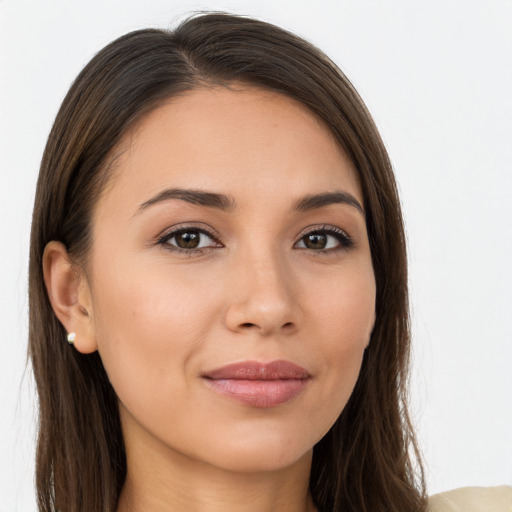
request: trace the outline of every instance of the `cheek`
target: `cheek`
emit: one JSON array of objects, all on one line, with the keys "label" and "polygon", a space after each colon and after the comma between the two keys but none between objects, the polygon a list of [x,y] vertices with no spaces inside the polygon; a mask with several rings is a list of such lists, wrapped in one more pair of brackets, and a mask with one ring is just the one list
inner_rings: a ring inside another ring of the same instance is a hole
[{"label": "cheek", "polygon": [[315,331],[312,336],[319,343],[316,352],[321,359],[319,366],[322,370],[320,375],[324,380],[323,397],[324,403],[332,405],[325,410],[329,417],[328,422],[334,422],[343,409],[351,394],[359,374],[365,349],[369,342],[375,318],[375,285],[372,268],[368,265],[353,272],[343,274],[342,278],[333,280],[325,286],[324,294],[319,292],[312,299],[311,317],[314,318]]},{"label": "cheek", "polygon": [[96,328],[101,338],[108,333],[108,339],[98,341],[110,344],[123,341],[115,338],[123,337],[127,339],[138,338],[141,345],[158,345],[159,340],[164,340],[174,333],[185,333],[191,329],[199,327],[198,319],[211,316],[216,303],[204,287],[204,280],[189,273],[185,276],[178,271],[171,272],[162,265],[146,265],[128,262],[123,265],[122,262],[113,269],[109,268],[95,278],[95,303],[94,307]]},{"label": "cheek", "polygon": [[95,281],[98,285],[94,289],[94,322],[100,355],[110,380],[122,402],[145,401],[155,399],[154,387],[155,382],[170,393],[187,392],[181,388],[185,379],[174,378],[187,372],[187,363],[201,348],[214,316],[216,304],[212,292],[204,293],[203,284],[200,280],[180,279],[178,274],[170,276],[157,266],[150,271],[136,270],[120,263],[115,269],[109,268],[102,274],[97,275]]},{"label": "cheek", "polygon": [[315,291],[311,294],[309,310],[312,318],[316,320],[316,324],[320,330],[324,330],[327,334],[325,338],[329,341],[326,348],[328,351],[341,352],[356,350],[367,345],[373,326],[375,318],[375,304],[376,292],[374,276],[371,265],[367,264],[358,266],[346,272],[342,269],[339,275],[322,281],[322,287],[317,287]]}]

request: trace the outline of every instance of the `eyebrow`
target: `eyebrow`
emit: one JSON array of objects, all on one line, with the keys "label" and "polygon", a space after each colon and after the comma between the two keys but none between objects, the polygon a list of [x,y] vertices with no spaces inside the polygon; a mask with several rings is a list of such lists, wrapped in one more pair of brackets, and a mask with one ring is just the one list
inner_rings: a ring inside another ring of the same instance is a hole
[{"label": "eyebrow", "polygon": [[[174,199],[185,201],[194,204],[221,210],[222,211],[233,211],[237,207],[235,199],[229,195],[198,190],[175,188],[164,190],[142,204],[137,210],[136,215],[151,206],[158,203]],[[364,216],[365,212],[358,200],[350,193],[343,191],[334,191],[323,193],[306,195],[295,201],[292,208],[294,211],[301,212],[309,211],[333,204],[346,204],[355,208]]]},{"label": "eyebrow", "polygon": [[335,191],[324,193],[307,195],[297,200],[294,204],[293,209],[299,212],[310,211],[308,210],[316,209],[333,204],[346,204],[356,208],[365,217],[365,212],[362,206],[356,198],[350,193],[343,191]]},{"label": "eyebrow", "polygon": [[224,211],[230,211],[236,209],[236,203],[233,197],[224,194],[201,191],[202,190],[195,190],[176,188],[164,190],[152,198],[142,204],[138,209],[136,213],[137,214],[151,206],[157,203],[174,199],[185,201],[194,204],[217,209]]}]

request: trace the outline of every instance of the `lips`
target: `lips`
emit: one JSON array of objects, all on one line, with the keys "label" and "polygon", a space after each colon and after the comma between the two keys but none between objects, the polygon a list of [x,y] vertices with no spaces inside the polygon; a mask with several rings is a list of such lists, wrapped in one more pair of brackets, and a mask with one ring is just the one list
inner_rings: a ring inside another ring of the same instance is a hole
[{"label": "lips", "polygon": [[290,362],[282,360],[278,360],[268,363],[262,363],[254,361],[249,361],[232,364],[208,372],[203,375],[204,382],[214,391],[226,397],[252,407],[263,408],[274,407],[286,403],[301,393],[307,385],[311,377],[309,373],[303,368]]}]

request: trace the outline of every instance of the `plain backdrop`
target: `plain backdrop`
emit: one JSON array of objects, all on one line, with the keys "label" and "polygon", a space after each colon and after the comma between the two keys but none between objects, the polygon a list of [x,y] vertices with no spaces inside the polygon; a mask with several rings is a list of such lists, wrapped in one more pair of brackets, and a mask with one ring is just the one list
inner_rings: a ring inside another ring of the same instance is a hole
[{"label": "plain backdrop", "polygon": [[512,0],[458,1],[269,0],[209,2],[158,0],[0,0],[0,387],[0,512],[34,511],[33,460],[36,408],[31,370],[26,370],[28,245],[32,204],[40,158],[54,117],[72,80],[96,51],[125,32],[149,26],[168,27],[193,10],[221,10],[252,15],[288,28],[318,45],[341,67],[357,88],[373,115],[392,158],[400,187],[408,232],[414,347],[411,406],[425,458],[430,493],[461,486],[512,484]]}]

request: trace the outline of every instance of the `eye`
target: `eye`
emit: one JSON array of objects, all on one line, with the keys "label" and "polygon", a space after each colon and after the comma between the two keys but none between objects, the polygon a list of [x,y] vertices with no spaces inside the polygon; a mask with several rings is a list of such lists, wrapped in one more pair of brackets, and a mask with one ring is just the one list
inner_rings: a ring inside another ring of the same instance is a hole
[{"label": "eye", "polygon": [[189,252],[197,251],[200,252],[205,249],[223,246],[215,239],[213,235],[209,233],[204,229],[184,227],[170,232],[159,239],[158,243],[167,246],[170,250]]},{"label": "eye", "polygon": [[329,227],[310,231],[301,237],[295,247],[302,249],[307,249],[319,252],[328,252],[340,250],[349,250],[354,244],[353,240],[345,232],[338,228]]}]

